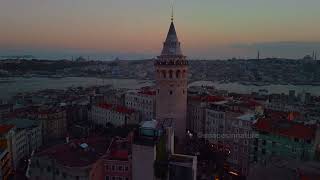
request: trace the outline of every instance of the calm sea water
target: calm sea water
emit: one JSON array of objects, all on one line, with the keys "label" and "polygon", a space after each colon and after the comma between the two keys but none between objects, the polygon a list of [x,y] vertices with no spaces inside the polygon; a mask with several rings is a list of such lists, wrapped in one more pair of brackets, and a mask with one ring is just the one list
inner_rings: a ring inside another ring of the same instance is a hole
[{"label": "calm sea water", "polygon": [[139,88],[145,86],[151,85],[151,83],[149,82],[132,79],[106,79],[86,77],[76,77],[56,78],[58,79],[52,78],[37,78],[39,77],[25,78],[0,78],[0,99],[7,99],[16,94],[20,92],[32,92],[44,89],[64,89],[70,87],[78,87],[80,86],[85,87],[99,85],[112,85],[116,88],[130,88],[134,89]]},{"label": "calm sea water", "polygon": [[[57,79],[51,78],[37,78],[39,77],[25,78],[20,77],[18,78],[0,78],[0,99],[7,99],[19,92],[32,92],[44,89],[64,89],[68,87],[76,87],[81,86],[85,87],[97,85],[112,85],[117,88],[125,88],[134,89],[139,88],[144,86],[148,86],[154,84],[150,81],[147,81],[131,79],[106,79],[86,77],[69,77]],[[244,85],[236,83],[229,83],[221,84],[216,82],[206,81],[199,81],[189,84],[192,85],[207,85],[214,86],[218,89],[227,90],[231,92],[245,93],[256,92],[261,89],[265,89],[269,91],[269,93],[288,93],[289,90],[294,90],[298,93],[305,92],[309,92],[312,94],[320,96],[320,86],[315,86],[301,85],[297,86],[291,85],[272,85],[264,86]]]},{"label": "calm sea water", "polygon": [[222,83],[207,81],[198,81],[190,84],[189,86],[192,85],[197,86],[206,85],[213,86],[220,90],[228,90],[229,92],[242,93],[246,93],[257,92],[262,89],[266,90],[270,93],[283,93],[288,94],[290,89],[291,90],[295,90],[296,94],[299,93],[307,92],[312,94],[313,95],[320,96],[320,86],[304,85],[268,85],[264,86],[246,85],[241,84],[237,83]]}]

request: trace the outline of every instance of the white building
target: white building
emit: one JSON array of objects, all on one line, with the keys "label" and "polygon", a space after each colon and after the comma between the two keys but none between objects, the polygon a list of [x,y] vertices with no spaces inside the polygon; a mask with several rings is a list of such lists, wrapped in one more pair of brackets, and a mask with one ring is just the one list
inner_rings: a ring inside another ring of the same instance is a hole
[{"label": "white building", "polygon": [[137,111],[141,114],[140,118],[142,118],[139,120],[150,120],[155,118],[155,112],[156,96],[156,92],[151,90],[145,90],[141,89],[143,90],[136,90],[128,91],[125,96],[125,106],[131,109],[133,109]]},{"label": "white building", "polygon": [[266,103],[265,104],[265,109],[267,109],[276,111],[293,112],[297,112],[301,111],[301,107],[300,106],[290,105],[286,103],[269,102],[268,102]]},{"label": "white building", "polygon": [[211,106],[206,109],[206,121],[205,136],[211,143],[215,144],[219,147],[221,147],[230,153],[227,160],[230,165],[233,169],[246,176],[249,172],[249,153],[250,145],[254,137],[255,137],[251,128],[256,118],[254,112],[250,112],[250,109],[245,110],[231,103],[226,103],[222,104],[216,103],[218,104],[211,104]]},{"label": "white building", "polygon": [[40,122],[32,120],[24,119],[12,119],[4,122],[1,123],[3,123],[14,126],[13,130],[12,139],[12,149],[13,165],[16,169],[19,164],[19,161],[24,158],[28,157],[32,152],[33,150],[37,150],[42,144],[42,134]]},{"label": "white building", "polygon": [[203,133],[205,132],[205,128],[206,110],[208,108],[211,103],[224,101],[225,99],[224,97],[218,96],[211,96],[207,95],[203,96],[197,95],[191,95],[189,96],[188,97],[187,116],[187,124],[188,130],[190,130],[195,133]]},{"label": "white building", "polygon": [[128,124],[138,124],[139,122],[139,113],[135,111],[135,110],[120,106],[115,106],[110,104],[105,103],[92,106],[91,113],[91,119],[94,124],[98,125],[105,126],[109,123],[110,123],[115,126],[122,126]]}]

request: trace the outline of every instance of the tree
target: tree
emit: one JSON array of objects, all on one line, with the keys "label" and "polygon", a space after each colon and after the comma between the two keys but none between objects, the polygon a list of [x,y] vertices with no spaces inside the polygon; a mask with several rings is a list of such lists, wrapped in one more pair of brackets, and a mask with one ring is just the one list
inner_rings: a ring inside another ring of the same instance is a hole
[{"label": "tree", "polygon": [[154,170],[156,178],[158,178],[164,180],[167,178],[168,170],[168,153],[166,150],[166,145],[165,136],[162,136],[159,141],[156,147],[156,160],[154,163]]}]

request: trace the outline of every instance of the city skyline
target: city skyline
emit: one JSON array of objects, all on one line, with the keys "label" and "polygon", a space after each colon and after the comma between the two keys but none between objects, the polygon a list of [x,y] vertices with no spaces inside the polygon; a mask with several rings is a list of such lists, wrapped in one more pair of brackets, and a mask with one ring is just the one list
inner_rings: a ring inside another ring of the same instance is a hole
[{"label": "city skyline", "polygon": [[[102,58],[109,59],[117,57],[129,59],[150,58],[157,56],[164,40],[166,23],[170,17],[170,1],[154,1],[139,0],[132,2],[117,1],[113,0],[105,1],[96,0],[88,2],[82,0],[72,1],[46,1],[30,0],[25,2],[3,0],[0,7],[0,35],[0,55],[20,55],[29,54],[39,57],[56,59],[61,58],[71,58],[71,56],[89,56],[93,58]],[[259,49],[262,58],[267,57],[302,58],[305,54],[310,54],[314,51],[320,53],[320,25],[315,23],[320,14],[316,7],[320,6],[320,2],[313,0],[306,2],[288,0],[257,2],[250,0],[245,0],[240,2],[214,1],[204,0],[201,4],[189,0],[175,2],[175,22],[177,27],[178,35],[183,42],[183,51],[189,58],[221,59],[234,58],[255,58]]]}]

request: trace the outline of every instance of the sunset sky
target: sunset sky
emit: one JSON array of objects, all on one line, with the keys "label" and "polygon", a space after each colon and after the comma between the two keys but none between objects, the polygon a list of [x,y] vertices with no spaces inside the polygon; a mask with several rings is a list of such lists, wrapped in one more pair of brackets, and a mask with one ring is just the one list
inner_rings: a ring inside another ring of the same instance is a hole
[{"label": "sunset sky", "polygon": [[[29,54],[37,57],[56,58],[71,58],[71,56],[88,56],[108,59],[116,57],[131,59],[154,57],[159,54],[170,23],[170,0],[0,0],[0,56]],[[184,54],[192,58],[221,59],[236,57],[250,58],[255,57],[259,48],[263,57],[276,57],[299,58],[307,54],[311,54],[313,50],[320,52],[320,0],[175,0],[175,23],[179,38],[181,41]]]}]

